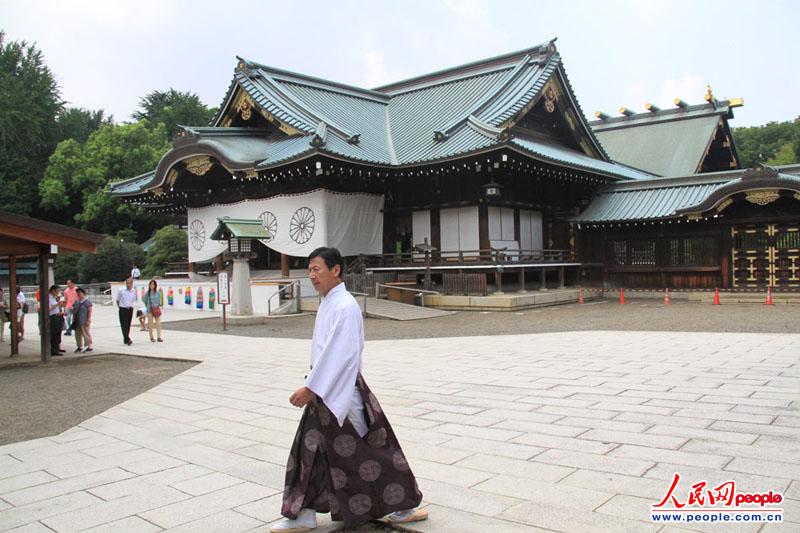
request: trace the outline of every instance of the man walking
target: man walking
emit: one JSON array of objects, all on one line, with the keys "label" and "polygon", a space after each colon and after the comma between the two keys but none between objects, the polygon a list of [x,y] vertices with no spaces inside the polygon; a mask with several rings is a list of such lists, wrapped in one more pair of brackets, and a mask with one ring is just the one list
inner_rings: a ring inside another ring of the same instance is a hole
[{"label": "man walking", "polygon": [[119,308],[119,321],[122,332],[124,344],[129,345],[133,344],[130,338],[130,328],[133,315],[133,309],[136,302],[136,293],[133,287],[133,277],[128,277],[125,281],[125,287],[119,290],[116,297],[116,302]]},{"label": "man walking", "polygon": [[414,509],[423,499],[412,472],[381,406],[361,375],[361,358],[364,345],[363,321],[360,307],[341,281],[343,259],[336,248],[318,248],[309,255],[309,278],[322,297],[315,322],[312,344],[311,368],[304,385],[291,395],[289,403],[304,410],[288,461],[281,513],[286,518],[271,526],[271,533],[301,533],[316,528],[316,513],[331,513],[333,521],[343,521],[346,529],[385,516],[390,523],[403,523],[427,519],[428,513],[423,509]]}]

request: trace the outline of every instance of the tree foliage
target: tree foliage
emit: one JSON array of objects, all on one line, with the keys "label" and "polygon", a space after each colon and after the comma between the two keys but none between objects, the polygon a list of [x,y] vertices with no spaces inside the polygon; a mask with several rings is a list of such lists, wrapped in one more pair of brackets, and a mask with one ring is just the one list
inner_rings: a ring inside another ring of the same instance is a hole
[{"label": "tree foliage", "polygon": [[56,118],[63,107],[55,77],[45,63],[41,52],[24,41],[6,42],[4,33],[0,31],[0,203],[4,210],[25,214],[34,213],[37,202],[37,186],[57,139],[57,129]]},{"label": "tree foliage", "polygon": [[800,117],[792,121],[773,122],[760,126],[736,128],[732,130],[734,140],[741,163],[744,168],[752,167],[755,163],[759,161],[774,165],[788,164],[800,161]]},{"label": "tree foliage", "polygon": [[169,147],[163,124],[152,127],[145,121],[125,125],[106,124],[90,134],[85,144],[72,139],[60,142],[51,158],[44,177],[39,187],[41,207],[47,210],[52,217],[72,220],[84,229],[103,233],[112,234],[126,228],[134,227],[142,238],[164,224],[164,220],[149,215],[139,208],[121,203],[119,199],[108,194],[105,188],[110,182],[131,177],[152,170]]},{"label": "tree foliage", "polygon": [[77,267],[79,283],[97,283],[125,279],[130,273],[132,263],[143,264],[145,255],[140,246],[135,243],[124,242],[116,237],[106,238],[98,247],[96,254],[80,254]]},{"label": "tree foliage", "polygon": [[56,258],[54,266],[54,278],[56,283],[63,284],[69,279],[79,283],[80,279],[78,271],[78,265],[81,257],[86,254],[78,253],[67,253],[65,254],[59,254]]},{"label": "tree foliage", "polygon": [[145,267],[144,271],[146,276],[163,276],[166,269],[166,263],[173,262],[180,262],[186,260],[188,243],[187,238],[187,232],[172,225],[168,225],[158,230],[153,237],[154,241],[153,245],[148,249]]},{"label": "tree foliage", "polygon": [[57,117],[56,120],[58,132],[58,140],[61,141],[68,139],[72,139],[80,143],[85,143],[88,139],[91,133],[97,130],[102,126],[113,122],[112,117],[106,118],[104,110],[93,111],[82,108],[72,107],[63,110]]},{"label": "tree foliage", "polygon": [[166,91],[153,91],[141,99],[139,103],[139,109],[131,115],[137,121],[146,120],[154,124],[164,124],[168,138],[172,138],[178,130],[178,125],[199,126],[204,126],[208,124],[217,110],[207,108],[195,93],[178,91],[171,88]]}]

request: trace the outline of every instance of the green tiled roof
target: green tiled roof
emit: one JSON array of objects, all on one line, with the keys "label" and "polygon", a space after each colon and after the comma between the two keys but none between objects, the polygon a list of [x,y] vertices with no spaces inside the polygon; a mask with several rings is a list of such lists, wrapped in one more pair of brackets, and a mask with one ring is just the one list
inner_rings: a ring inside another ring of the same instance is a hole
[{"label": "green tiled roof", "polygon": [[699,172],[707,150],[721,121],[733,116],[728,101],[714,101],[709,103],[616,117],[593,121],[589,123],[598,139],[613,160],[664,177],[684,176]]},{"label": "green tiled roof", "polygon": [[257,219],[242,219],[220,218],[218,225],[209,238],[212,240],[225,240],[229,235],[235,238],[254,239],[271,239],[272,237],[268,231],[263,226],[261,220]]},{"label": "green tiled roof", "polygon": [[[617,179],[648,177],[645,173],[611,162],[582,118],[578,126],[598,154],[597,158],[555,147],[534,147],[537,143],[511,138],[505,128],[535,101],[548,81],[556,77],[567,92],[565,105],[574,106],[578,117],[583,116],[573,95],[559,55],[551,41],[533,48],[469,64],[371,90],[362,89],[268,67],[242,59],[234,72],[234,80],[212,128],[187,128],[188,135],[164,158],[149,183],[143,176],[112,186],[114,194],[133,194],[161,185],[170,167],[187,154],[182,148],[195,142],[196,153],[215,156],[230,170],[274,168],[316,154],[382,167],[414,166],[463,156],[505,146],[521,150],[535,158],[562,163]],[[263,111],[300,133],[289,138],[282,133],[220,127],[237,90],[243,90]]]},{"label": "green tiled roof", "polygon": [[[742,175],[748,171],[735,170],[723,172],[702,174],[675,178],[655,178],[633,182],[622,182],[609,185],[598,193],[588,207],[579,215],[573,218],[574,222],[591,223],[622,222],[640,220],[652,220],[674,218],[691,211],[700,210],[704,202],[716,192],[717,196],[745,190],[748,186],[761,187],[761,183],[748,182],[748,178]],[[771,188],[787,188],[800,191],[800,165],[788,165],[776,168],[780,173],[778,178],[763,184]]]}]

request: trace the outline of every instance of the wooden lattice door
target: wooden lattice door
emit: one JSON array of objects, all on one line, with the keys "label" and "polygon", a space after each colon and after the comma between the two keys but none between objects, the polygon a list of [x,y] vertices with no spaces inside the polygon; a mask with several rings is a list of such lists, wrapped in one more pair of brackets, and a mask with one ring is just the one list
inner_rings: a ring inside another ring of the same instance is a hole
[{"label": "wooden lattice door", "polygon": [[745,225],[733,227],[732,232],[734,246],[732,251],[733,281],[733,288],[763,288],[768,286],[779,289],[796,290],[800,287],[800,224],[784,224]]},{"label": "wooden lattice door", "polygon": [[774,224],[774,236],[775,240],[773,252],[773,285],[779,289],[794,290],[800,289],[800,224]]}]

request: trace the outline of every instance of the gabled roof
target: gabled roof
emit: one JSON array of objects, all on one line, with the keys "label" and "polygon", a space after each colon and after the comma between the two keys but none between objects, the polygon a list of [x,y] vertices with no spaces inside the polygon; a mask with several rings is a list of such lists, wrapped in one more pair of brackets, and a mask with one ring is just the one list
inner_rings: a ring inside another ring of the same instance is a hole
[{"label": "gabled roof", "polygon": [[262,239],[271,240],[272,237],[260,219],[235,219],[224,217],[226,218],[218,218],[218,225],[209,237],[212,240],[228,240],[229,238],[246,239]]},{"label": "gabled roof", "polygon": [[[270,67],[240,58],[234,73],[234,79],[211,128],[184,128],[184,138],[163,158],[150,183],[142,176],[113,185],[112,193],[125,194],[161,186],[173,165],[189,156],[190,151],[215,157],[230,171],[247,167],[256,171],[274,168],[318,154],[383,168],[416,166],[460,157],[502,147],[526,148],[519,143],[512,147],[512,128],[541,97],[547,83],[560,87],[565,106],[574,112],[577,134],[581,136],[585,150],[579,168],[615,179],[646,177],[646,173],[637,172],[611,162],[585,121],[575,99],[553,40],[535,47],[414,78],[371,90],[346,85]],[[275,127],[272,132],[223,127],[242,112],[242,104],[250,117],[251,106]],[[559,161],[536,150],[526,150],[529,155],[551,161]],[[229,128],[231,133],[216,133]]]},{"label": "gabled roof", "polygon": [[620,182],[606,186],[594,198],[589,206],[579,215],[573,218],[574,222],[593,223],[619,222],[675,218],[688,213],[701,212],[712,208],[730,195],[747,190],[763,188],[774,188],[800,191],[800,164],[777,167],[775,173],[764,176],[753,169],[711,173],[671,178],[655,178],[633,182]]},{"label": "gabled roof", "polygon": [[[595,134],[612,159],[660,176],[684,176],[702,171],[702,165],[719,127],[728,133],[727,119],[733,118],[732,107],[742,104],[738,101],[717,101],[709,92],[709,102],[697,105],[686,105],[682,102],[674,108],[662,110],[648,104],[651,110],[643,113],[629,114],[616,117],[608,117],[598,112],[603,118],[589,123]],[[735,149],[731,139],[730,150],[737,161]]]}]

